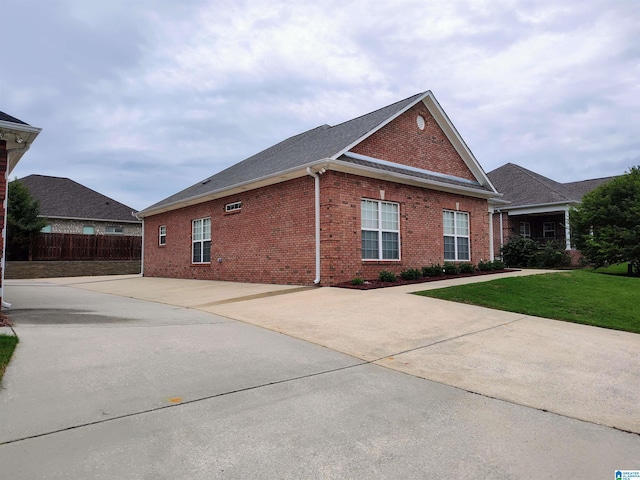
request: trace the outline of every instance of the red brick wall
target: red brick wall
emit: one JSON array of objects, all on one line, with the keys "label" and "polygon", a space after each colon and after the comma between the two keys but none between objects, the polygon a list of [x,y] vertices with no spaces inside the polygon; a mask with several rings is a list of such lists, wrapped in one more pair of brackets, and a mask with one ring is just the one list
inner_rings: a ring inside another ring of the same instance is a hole
[{"label": "red brick wall", "polygon": [[[145,275],[249,282],[311,285],[315,276],[314,183],[310,176],[276,185],[154,216],[145,219]],[[470,212],[471,255],[473,264],[489,258],[487,201],[336,172],[329,171],[320,176],[321,201],[321,285],[330,285],[350,280],[356,277],[376,278],[381,270],[399,271],[443,262],[442,210],[447,209]],[[385,191],[385,200],[400,203],[401,261],[365,261],[361,260],[360,203],[362,198],[381,199],[381,190]],[[212,264],[191,265],[191,220],[209,216],[212,221]],[[242,200],[241,213],[223,214],[224,204]],[[159,225],[167,225],[167,246],[158,246],[158,229]],[[220,256],[222,263],[216,261]]]},{"label": "red brick wall", "polygon": [[[312,284],[315,276],[314,179],[308,176],[302,178],[185,208],[145,218],[144,275],[151,276],[204,279],[259,283],[298,284]],[[191,265],[191,231],[192,219],[210,217],[212,226],[211,264],[201,265]],[[224,214],[224,204],[242,201],[242,209],[236,213]],[[166,246],[158,246],[158,229],[159,225],[167,225]]]},{"label": "red brick wall", "polygon": [[[376,278],[381,270],[388,270],[398,274],[407,268],[419,268],[435,263],[443,264],[444,260],[443,229],[443,209],[457,210],[470,213],[471,263],[489,259],[489,241],[487,201],[463,196],[330,171],[321,176],[321,215],[322,221],[321,284],[328,285],[350,280],[358,276],[367,279]],[[380,190],[384,191],[384,200],[400,204],[400,237],[401,261],[363,261],[361,257],[361,215],[360,202],[362,198],[382,200]]]},{"label": "red brick wall", "polygon": [[[352,152],[384,160],[460,177],[472,180],[476,180],[473,175],[422,102],[413,107],[353,148]],[[416,122],[417,115],[421,115],[425,120],[426,124],[424,130],[419,129]]]},{"label": "red brick wall", "polygon": [[[6,212],[4,208],[4,202],[7,193],[6,172],[8,165],[8,161],[6,147],[6,141],[0,139],[0,204],[3,205],[0,209],[0,231],[5,228],[5,222]],[[1,234],[0,236],[0,250],[1,254],[4,254],[4,245]],[[0,288],[1,286],[1,280],[2,276],[0,274]],[[0,296],[0,302],[2,299],[1,294]]]}]

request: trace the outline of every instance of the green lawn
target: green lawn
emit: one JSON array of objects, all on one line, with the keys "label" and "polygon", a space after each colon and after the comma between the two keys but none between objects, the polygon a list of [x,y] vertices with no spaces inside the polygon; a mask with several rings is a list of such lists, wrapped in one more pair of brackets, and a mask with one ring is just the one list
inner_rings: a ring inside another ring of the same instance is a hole
[{"label": "green lawn", "polygon": [[0,335],[0,381],[1,381],[7,366],[10,360],[14,350],[18,342],[18,338],[16,336]]},{"label": "green lawn", "polygon": [[579,270],[521,277],[504,278],[491,281],[433,290],[416,293],[420,295],[482,306],[524,314],[632,332],[640,334],[640,278],[597,274],[592,271]]}]

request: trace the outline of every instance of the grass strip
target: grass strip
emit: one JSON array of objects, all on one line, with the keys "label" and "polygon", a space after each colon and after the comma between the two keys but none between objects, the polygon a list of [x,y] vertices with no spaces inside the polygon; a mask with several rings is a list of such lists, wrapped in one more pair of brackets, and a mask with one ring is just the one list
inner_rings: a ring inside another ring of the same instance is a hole
[{"label": "grass strip", "polygon": [[475,305],[513,312],[636,333],[640,333],[640,278],[605,275],[600,275],[591,271],[579,270],[574,271],[498,279],[491,281],[418,292],[419,295]]},{"label": "grass strip", "polygon": [[7,366],[16,347],[18,343],[18,337],[8,335],[0,334],[0,382],[4,374]]}]

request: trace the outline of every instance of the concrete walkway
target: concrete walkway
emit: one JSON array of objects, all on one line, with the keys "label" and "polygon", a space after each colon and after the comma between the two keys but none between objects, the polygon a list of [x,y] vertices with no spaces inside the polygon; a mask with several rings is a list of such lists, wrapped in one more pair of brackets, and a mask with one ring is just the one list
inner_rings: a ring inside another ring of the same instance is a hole
[{"label": "concrete walkway", "polygon": [[412,375],[517,404],[631,432],[640,434],[640,335],[569,323],[410,295],[414,291],[488,280],[501,277],[548,273],[544,271],[529,270],[491,276],[485,276],[366,291],[331,288],[312,288],[188,280],[129,277],[94,277],[67,279],[50,279],[46,281],[83,289],[196,309],[256,325],[317,344],[348,355]]}]

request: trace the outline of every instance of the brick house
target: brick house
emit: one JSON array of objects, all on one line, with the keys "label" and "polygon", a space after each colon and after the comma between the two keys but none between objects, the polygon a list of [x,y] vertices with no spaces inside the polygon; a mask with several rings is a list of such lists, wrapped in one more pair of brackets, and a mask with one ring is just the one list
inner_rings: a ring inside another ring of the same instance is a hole
[{"label": "brick house", "polygon": [[144,220],[143,272],[145,276],[187,278],[252,282],[332,285],[358,277],[375,279],[381,270],[400,271],[446,261],[475,262],[492,258],[492,223],[488,200],[499,194],[431,92],[427,91],[335,126],[323,125],[285,140],[141,211],[137,215]]},{"label": "brick house", "polygon": [[141,222],[133,215],[134,209],[123,204],[96,191],[67,178],[39,175],[30,175],[17,180],[27,188],[31,196],[40,202],[40,216],[46,218],[48,223],[43,229],[43,233],[56,233],[139,236],[143,234]]},{"label": "brick house", "polygon": [[574,261],[579,257],[579,253],[571,246],[571,234],[569,226],[569,213],[571,208],[579,205],[584,195],[615,177],[606,177],[566,183],[560,183],[515,164],[509,162],[487,174],[493,184],[504,196],[500,199],[492,199],[494,226],[494,250],[498,255],[501,248],[510,238],[519,237],[531,238],[541,244],[555,242],[565,247]]},{"label": "brick house", "polygon": [[0,194],[2,198],[2,208],[0,212],[0,227],[2,231],[0,242],[2,246],[0,250],[2,255],[0,259],[0,301],[3,306],[9,306],[3,300],[3,290],[5,269],[6,225],[5,221],[7,209],[7,186],[9,176],[22,157],[28,150],[33,142],[39,134],[41,130],[3,112],[0,112]]}]

